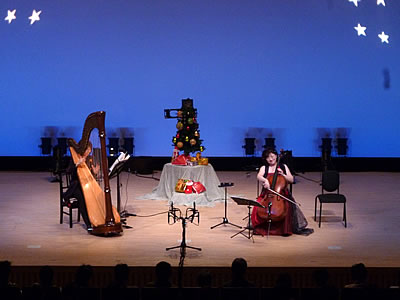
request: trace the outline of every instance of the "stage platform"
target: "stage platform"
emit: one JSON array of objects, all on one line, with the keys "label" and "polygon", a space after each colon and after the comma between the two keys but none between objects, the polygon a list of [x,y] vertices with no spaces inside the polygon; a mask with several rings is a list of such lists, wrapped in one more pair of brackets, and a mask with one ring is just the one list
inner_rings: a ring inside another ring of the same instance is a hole
[{"label": "stage platform", "polygon": [[[261,285],[272,280],[277,273],[287,270],[294,274],[294,283],[301,287],[310,286],[312,269],[326,267],[338,274],[338,284],[348,279],[348,269],[353,263],[363,262],[369,269],[370,278],[375,278],[378,286],[383,287],[398,278],[400,263],[400,212],[398,208],[400,201],[400,174],[371,172],[351,173],[341,173],[341,191],[348,199],[347,209],[348,227],[344,227],[341,221],[343,205],[339,204],[324,205],[321,229],[314,220],[314,198],[321,190],[319,183],[321,174],[317,172],[296,175],[296,182],[293,186],[293,194],[315,232],[309,236],[294,235],[289,237],[273,236],[267,237],[255,236],[253,240],[240,235],[231,238],[239,229],[226,224],[211,230],[210,227],[221,222],[224,215],[224,203],[219,201],[214,207],[198,207],[200,214],[200,226],[188,223],[187,228],[187,245],[201,247],[202,251],[188,249],[185,263],[187,274],[193,274],[205,268],[214,270],[215,274],[224,273],[215,281],[217,285],[230,275],[227,271],[235,257],[243,257],[248,261],[249,276]],[[91,264],[106,275],[101,280],[110,278],[113,266],[118,263],[126,263],[142,275],[133,282],[138,285],[151,280],[153,267],[160,261],[168,261],[174,267],[178,266],[180,256],[179,249],[166,251],[166,247],[179,245],[182,231],[181,224],[168,225],[167,213],[159,214],[168,210],[168,202],[157,200],[139,200],[141,196],[152,191],[159,181],[124,172],[121,177],[122,207],[138,216],[128,218],[128,224],[134,228],[125,230],[121,236],[103,238],[86,233],[82,220],[69,229],[68,216],[64,216],[64,224],[59,224],[59,184],[50,182],[51,173],[45,172],[0,172],[1,199],[0,204],[0,260],[11,260],[15,272],[14,279],[23,284],[28,283],[41,265],[50,265],[67,274],[58,282],[63,282],[72,276],[76,266],[83,264]],[[234,182],[234,187],[228,189],[229,194],[251,199],[257,198],[256,172],[221,172],[217,173],[220,182]],[[247,206],[238,206],[231,199],[228,204],[228,221],[242,226],[246,226]],[[111,182],[114,205],[116,200],[116,183],[114,178]],[[159,177],[159,171],[153,175]]]}]

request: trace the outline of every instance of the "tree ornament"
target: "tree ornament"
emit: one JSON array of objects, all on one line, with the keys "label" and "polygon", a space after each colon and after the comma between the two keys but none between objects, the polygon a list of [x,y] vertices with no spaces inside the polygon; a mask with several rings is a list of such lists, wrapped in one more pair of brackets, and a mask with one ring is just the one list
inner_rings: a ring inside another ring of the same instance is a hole
[{"label": "tree ornament", "polygon": [[183,142],[179,142],[176,144],[178,149],[184,148],[183,147]]},{"label": "tree ornament", "polygon": [[190,129],[190,127],[188,125],[186,129],[187,129],[188,132]]},{"label": "tree ornament", "polygon": [[190,145],[193,146],[197,144],[195,143],[197,143],[195,139],[190,139]]},{"label": "tree ornament", "polygon": [[187,135],[185,138],[186,143],[187,142],[189,141],[189,137]]},{"label": "tree ornament", "polygon": [[182,130],[183,126],[183,123],[179,121],[176,126],[176,127],[178,130]]},{"label": "tree ornament", "polygon": [[191,125],[193,124],[193,118],[189,118],[188,120],[188,124]]},{"label": "tree ornament", "polygon": [[177,138],[175,136],[173,139],[173,143],[176,144],[177,140]]},{"label": "tree ornament", "polygon": [[194,133],[195,138],[196,137],[199,137],[200,136],[198,131],[196,130]]},{"label": "tree ornament", "polygon": [[204,151],[204,147],[202,146],[200,146],[200,151],[203,152]]},{"label": "tree ornament", "polygon": [[183,113],[182,112],[180,109],[177,113],[177,117],[180,118],[182,118]]}]

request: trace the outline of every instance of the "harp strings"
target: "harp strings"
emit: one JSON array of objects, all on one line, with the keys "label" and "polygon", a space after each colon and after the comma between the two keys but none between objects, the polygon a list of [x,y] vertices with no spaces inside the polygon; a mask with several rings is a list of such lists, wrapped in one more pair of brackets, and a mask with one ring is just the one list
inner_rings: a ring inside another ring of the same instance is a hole
[{"label": "harp strings", "polygon": [[103,170],[105,166],[103,166],[101,156],[101,147],[100,140],[97,127],[96,129],[95,127],[91,133],[89,140],[91,142],[92,146],[92,150],[90,156],[90,166],[88,166],[92,173],[92,174],[102,189],[103,187],[104,189],[103,174]]}]

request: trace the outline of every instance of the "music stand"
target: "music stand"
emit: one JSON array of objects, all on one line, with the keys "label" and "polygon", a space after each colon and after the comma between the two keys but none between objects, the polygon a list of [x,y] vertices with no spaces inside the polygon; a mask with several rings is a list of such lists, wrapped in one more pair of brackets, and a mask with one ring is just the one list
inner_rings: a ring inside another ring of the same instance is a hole
[{"label": "music stand", "polygon": [[[266,207],[262,205],[258,202],[257,201],[243,198],[235,197],[230,197],[239,205],[247,205],[248,209],[248,225],[242,230],[238,232],[232,236],[231,235],[231,239],[239,234],[243,234],[242,235],[249,239],[252,238],[254,244],[253,232],[253,228],[251,224],[251,208],[252,206],[264,208]],[[246,235],[245,231],[247,230],[249,231]]]},{"label": "music stand", "polygon": [[117,178],[117,210],[121,218],[121,222],[123,223],[123,227],[124,227],[129,229],[133,227],[126,225],[126,218],[132,216],[137,216],[134,214],[130,213],[126,210],[121,211],[121,203],[120,182],[120,175],[124,168],[126,164],[127,160],[123,160],[121,161],[117,161],[113,164],[110,172],[109,173],[109,179],[111,179],[115,177]]},{"label": "music stand", "polygon": [[225,202],[224,215],[222,222],[212,226],[211,229],[213,229],[218,226],[227,224],[238,227],[238,228],[242,228],[241,226],[234,224],[230,222],[229,221],[227,217],[227,188],[230,187],[234,186],[234,184],[232,183],[219,183],[221,184],[217,187],[223,187],[225,188],[225,192],[224,201]]}]

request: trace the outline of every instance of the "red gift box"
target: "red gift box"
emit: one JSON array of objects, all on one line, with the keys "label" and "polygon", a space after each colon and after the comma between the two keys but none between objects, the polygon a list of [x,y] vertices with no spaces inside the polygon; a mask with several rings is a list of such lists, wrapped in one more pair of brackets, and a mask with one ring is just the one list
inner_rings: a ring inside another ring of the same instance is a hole
[{"label": "red gift box", "polygon": [[200,182],[194,182],[192,188],[193,186],[193,192],[197,193],[198,194],[202,193],[202,192],[206,191],[206,189],[202,183]]},{"label": "red gift box", "polygon": [[174,160],[173,160],[172,164],[175,165],[185,165],[185,166],[187,165],[187,161],[190,157],[191,156],[187,156],[183,154],[181,155],[180,155]]}]

